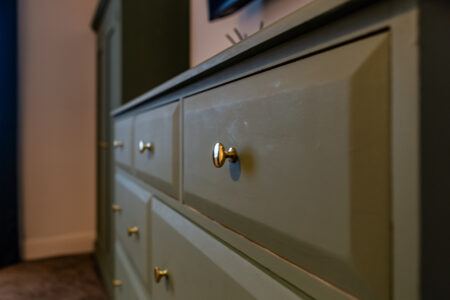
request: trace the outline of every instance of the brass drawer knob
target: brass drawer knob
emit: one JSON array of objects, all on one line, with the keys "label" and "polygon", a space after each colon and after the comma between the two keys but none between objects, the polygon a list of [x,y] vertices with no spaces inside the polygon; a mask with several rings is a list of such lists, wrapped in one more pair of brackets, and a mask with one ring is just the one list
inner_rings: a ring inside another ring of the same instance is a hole
[{"label": "brass drawer knob", "polygon": [[151,142],[145,142],[141,140],[140,142],[139,140],[138,146],[140,153],[144,153],[146,150],[151,151],[152,151],[153,146]]},{"label": "brass drawer knob", "polygon": [[227,149],[226,151],[224,146],[220,143],[216,143],[214,146],[213,150],[212,155],[213,162],[215,167],[218,168],[222,167],[227,159],[231,162],[236,162],[238,158],[237,152],[235,148],[231,147]]},{"label": "brass drawer knob", "polygon": [[168,270],[162,270],[157,267],[155,267],[154,271],[155,279],[156,283],[159,283],[162,277],[164,277],[168,278]]},{"label": "brass drawer knob", "polygon": [[99,141],[99,147],[102,149],[107,149],[108,147],[108,143],[105,141]]},{"label": "brass drawer knob", "polygon": [[115,204],[113,204],[112,207],[113,212],[118,212],[122,210],[122,209],[119,205]]},{"label": "brass drawer knob", "polygon": [[128,236],[132,236],[133,234],[137,235],[139,231],[138,227],[134,226],[135,227],[128,227]]},{"label": "brass drawer knob", "polygon": [[120,287],[122,284],[122,280],[116,280],[118,279],[112,281],[112,285],[115,287]]},{"label": "brass drawer knob", "polygon": [[125,144],[121,141],[115,140],[113,142],[113,147],[116,148],[123,147],[124,145]]}]

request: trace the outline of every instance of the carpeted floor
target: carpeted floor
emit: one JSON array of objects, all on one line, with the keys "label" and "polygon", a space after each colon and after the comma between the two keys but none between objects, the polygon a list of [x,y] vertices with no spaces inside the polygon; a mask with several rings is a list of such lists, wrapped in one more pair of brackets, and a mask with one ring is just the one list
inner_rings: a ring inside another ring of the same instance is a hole
[{"label": "carpeted floor", "polygon": [[61,257],[22,263],[5,268],[0,269],[0,300],[66,300],[107,300],[108,298],[105,290],[101,282],[91,255],[79,255],[71,256]]}]

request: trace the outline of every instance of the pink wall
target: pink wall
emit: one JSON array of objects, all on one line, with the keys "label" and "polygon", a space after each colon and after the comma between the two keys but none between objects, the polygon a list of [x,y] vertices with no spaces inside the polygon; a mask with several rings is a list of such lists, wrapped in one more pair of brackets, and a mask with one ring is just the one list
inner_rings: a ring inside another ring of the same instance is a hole
[{"label": "pink wall", "polygon": [[191,55],[190,60],[191,66],[195,66],[225,49],[233,45],[225,36],[228,32],[234,40],[238,40],[236,35],[233,30],[236,26],[240,32],[250,35],[258,31],[260,24],[260,20],[264,22],[265,27],[311,2],[313,0],[256,0],[237,12],[227,17],[209,22],[207,0],[190,0],[190,11],[191,15],[190,22],[190,49]]},{"label": "pink wall", "polygon": [[24,259],[31,259],[55,255],[92,251],[95,237],[95,93],[95,36],[89,26],[97,1],[89,0],[19,0],[18,9],[19,49],[20,145],[20,172],[23,240],[22,247]]}]

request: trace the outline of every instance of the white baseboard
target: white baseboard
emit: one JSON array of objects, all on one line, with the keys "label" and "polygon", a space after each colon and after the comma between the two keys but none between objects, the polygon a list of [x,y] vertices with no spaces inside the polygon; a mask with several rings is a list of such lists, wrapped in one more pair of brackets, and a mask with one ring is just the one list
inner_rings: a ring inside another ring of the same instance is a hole
[{"label": "white baseboard", "polygon": [[86,253],[92,252],[94,250],[95,232],[83,232],[79,233],[74,233],[55,236],[38,238],[31,238],[23,240],[22,255],[23,260],[31,260],[49,257],[67,255]]}]

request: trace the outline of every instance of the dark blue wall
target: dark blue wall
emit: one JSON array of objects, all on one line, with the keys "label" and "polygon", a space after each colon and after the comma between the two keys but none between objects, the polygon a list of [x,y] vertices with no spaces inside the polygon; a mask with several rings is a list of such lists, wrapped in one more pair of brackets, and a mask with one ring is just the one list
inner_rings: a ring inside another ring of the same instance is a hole
[{"label": "dark blue wall", "polygon": [[17,67],[17,13],[16,0],[1,0],[0,3],[0,227],[1,231],[0,236],[0,268],[19,261],[18,233],[18,204],[17,181]]}]

